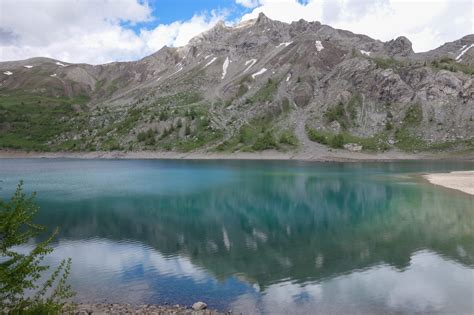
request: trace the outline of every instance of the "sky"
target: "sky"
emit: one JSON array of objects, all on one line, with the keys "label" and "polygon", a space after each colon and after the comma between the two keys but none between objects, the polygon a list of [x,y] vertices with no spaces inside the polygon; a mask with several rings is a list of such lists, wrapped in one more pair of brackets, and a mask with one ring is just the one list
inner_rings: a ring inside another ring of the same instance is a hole
[{"label": "sky", "polygon": [[0,61],[16,60],[39,56],[49,57],[68,62],[98,64],[116,61],[138,60],[157,51],[165,45],[177,47],[186,45],[191,38],[210,28],[220,20],[231,26],[242,21],[257,17],[261,11],[270,18],[288,23],[301,19],[320,22],[334,27],[368,35],[373,38],[385,41],[404,35],[410,39],[416,52],[426,51],[474,32],[474,1],[470,0],[0,0]]}]

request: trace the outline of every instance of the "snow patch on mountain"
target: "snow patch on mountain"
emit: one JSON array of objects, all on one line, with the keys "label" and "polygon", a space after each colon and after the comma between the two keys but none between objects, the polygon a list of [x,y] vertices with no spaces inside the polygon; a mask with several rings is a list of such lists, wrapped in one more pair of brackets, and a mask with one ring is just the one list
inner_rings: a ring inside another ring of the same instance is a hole
[{"label": "snow patch on mountain", "polygon": [[217,58],[218,57],[214,57],[213,59],[206,64],[203,68],[204,70],[206,68],[214,62]]},{"label": "snow patch on mountain", "polygon": [[469,45],[466,49],[465,47],[467,46],[465,45],[460,49],[462,50],[458,56],[456,57],[456,61],[458,61],[459,62],[461,58],[470,48],[474,47],[474,44]]},{"label": "snow patch on mountain", "polygon": [[178,67],[179,67],[179,69],[170,75],[173,75],[178,73],[183,70],[184,67],[183,66],[181,63],[179,63],[175,66]]},{"label": "snow patch on mountain", "polygon": [[253,59],[249,60],[245,62],[245,66],[249,65],[248,66],[244,71],[244,73],[248,71],[257,61],[257,59]]},{"label": "snow patch on mountain", "polygon": [[289,41],[291,42],[287,42],[281,43],[277,46],[275,47],[278,48],[282,46],[285,46],[286,47],[293,43],[293,41]]},{"label": "snow patch on mountain", "polygon": [[29,69],[33,67],[34,66],[28,65],[24,65],[24,69],[25,68]]},{"label": "snow patch on mountain", "polygon": [[13,74],[11,71],[10,71],[6,71],[2,73],[6,75],[9,76]]},{"label": "snow patch on mountain", "polygon": [[322,45],[321,41],[317,40],[315,43],[316,48],[318,52],[319,52],[324,49],[323,45]]},{"label": "snow patch on mountain", "polygon": [[55,64],[63,67],[67,67],[68,66],[60,62],[56,62]]},{"label": "snow patch on mountain", "polygon": [[267,70],[266,68],[262,68],[261,70],[257,72],[252,75],[252,78],[255,79],[255,77],[260,75],[266,72]]},{"label": "snow patch on mountain", "polygon": [[371,52],[370,51],[360,50],[360,51],[363,55],[370,56]]},{"label": "snow patch on mountain", "polygon": [[226,57],[226,58],[223,64],[223,68],[222,77],[221,79],[224,79],[226,75],[227,71],[227,69],[229,65],[230,62],[229,57]]}]

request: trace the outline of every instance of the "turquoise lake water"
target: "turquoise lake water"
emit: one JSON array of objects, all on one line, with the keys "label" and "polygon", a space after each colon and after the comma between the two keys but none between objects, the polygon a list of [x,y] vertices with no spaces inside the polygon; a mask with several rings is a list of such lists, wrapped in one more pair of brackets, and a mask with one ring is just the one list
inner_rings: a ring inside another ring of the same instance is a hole
[{"label": "turquoise lake water", "polygon": [[327,163],[308,163],[292,161],[220,161],[9,159],[0,161],[0,198],[10,197],[19,181],[23,179],[26,192],[36,191],[40,208],[36,221],[51,228],[59,226],[61,231],[54,244],[55,250],[45,262],[53,265],[70,256],[73,262],[70,280],[78,301],[91,302],[191,304],[201,299],[212,308],[252,314],[392,314],[409,313],[468,314],[474,312],[474,196],[428,184],[414,175],[419,173],[474,169],[474,163],[458,162]]}]

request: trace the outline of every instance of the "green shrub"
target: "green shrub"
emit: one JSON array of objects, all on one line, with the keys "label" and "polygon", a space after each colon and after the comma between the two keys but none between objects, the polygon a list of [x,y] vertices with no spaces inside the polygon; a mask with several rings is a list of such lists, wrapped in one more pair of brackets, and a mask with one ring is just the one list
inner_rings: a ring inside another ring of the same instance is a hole
[{"label": "green shrub", "polygon": [[395,133],[395,139],[397,140],[396,145],[399,148],[405,151],[417,151],[424,150],[427,146],[426,147],[426,142],[419,138],[411,134],[409,130],[406,128],[400,128],[402,129],[397,129]]},{"label": "green shrub", "polygon": [[250,124],[245,124],[240,127],[238,135],[239,142],[243,144],[247,144],[250,143],[255,140],[257,134],[256,130],[249,125]]},{"label": "green shrub", "polygon": [[344,105],[341,101],[337,105],[327,110],[324,115],[328,122],[338,121],[339,120],[343,118],[344,118],[344,112],[345,114]]},{"label": "green shrub", "polygon": [[474,75],[474,67],[471,65],[461,63],[457,62],[454,59],[445,57],[439,60],[433,60],[430,65],[434,68],[438,69],[447,70],[453,72],[462,72],[468,75]]},{"label": "green shrub", "polygon": [[147,133],[145,132],[141,132],[137,135],[137,139],[140,143],[141,142],[145,141],[147,137]]},{"label": "green shrub", "polygon": [[42,265],[45,256],[52,252],[50,244],[59,231],[57,229],[43,241],[34,245],[32,250],[24,254],[15,250],[15,247],[29,244],[30,240],[36,238],[44,231],[44,227],[34,224],[33,219],[38,210],[34,200],[35,195],[28,197],[23,193],[21,181],[9,202],[0,199],[0,310],[8,309],[10,313],[15,314],[32,313],[55,314],[60,312],[63,308],[66,300],[73,296],[73,292],[67,282],[71,266],[71,259],[63,260],[44,283],[38,283],[42,273],[49,269],[49,266]]},{"label": "green shrub", "polygon": [[338,134],[332,138],[330,144],[331,147],[334,148],[342,148],[344,144],[344,136],[342,134]]},{"label": "green shrub", "polygon": [[422,107],[419,103],[415,103],[410,106],[407,111],[405,115],[404,123],[410,125],[415,125],[421,122],[423,117]]},{"label": "green shrub", "polygon": [[150,137],[145,140],[145,145],[151,146],[155,145],[156,141],[155,137],[153,136],[154,137]]},{"label": "green shrub", "polygon": [[269,78],[266,84],[260,90],[256,92],[254,96],[251,97],[251,102],[263,102],[272,101],[277,91],[278,87],[278,82],[275,81],[270,78]]},{"label": "green shrub", "polygon": [[403,65],[404,67],[404,63],[400,61],[393,58],[387,58],[375,57],[377,58],[372,58],[372,59],[378,68],[386,69],[390,68],[393,69],[397,69],[402,67]]},{"label": "green shrub", "polygon": [[294,133],[290,130],[284,130],[280,135],[279,139],[279,143],[293,146],[297,146],[298,144],[298,140]]},{"label": "green shrub", "polygon": [[310,140],[321,144],[328,144],[328,140],[326,136],[322,133],[319,132],[314,129],[307,127],[306,128],[306,132]]},{"label": "green shrub", "polygon": [[113,140],[108,143],[107,150],[113,151],[117,151],[122,150],[122,148],[120,144],[119,144],[117,140]]},{"label": "green shrub", "polygon": [[226,108],[230,106],[230,104],[231,106],[234,100],[234,98],[232,98],[225,101],[225,102],[213,104],[215,105],[220,104],[224,104],[222,105]]},{"label": "green shrub", "polygon": [[192,139],[184,139],[179,141],[175,144],[175,148],[179,151],[183,152],[187,152],[195,149],[204,147],[222,138],[222,132],[216,131],[203,130],[196,133]]},{"label": "green shrub", "polygon": [[145,145],[154,145],[155,143],[155,137],[156,131],[150,128],[145,132],[140,132],[137,136],[137,140],[140,142],[145,142]]},{"label": "green shrub", "polygon": [[374,151],[383,151],[388,150],[389,146],[387,142],[387,133],[381,133],[368,138],[355,136],[348,133],[335,134],[327,132],[320,132],[311,128],[307,126],[306,131],[310,140],[323,144],[328,145],[334,148],[341,148],[344,144],[349,143],[356,143],[362,146],[363,150]]},{"label": "green shrub", "polygon": [[233,152],[235,149],[237,144],[235,138],[231,138],[222,142],[215,147],[215,150],[220,152],[229,151]]},{"label": "green shrub", "polygon": [[346,129],[356,121],[358,108],[362,106],[363,99],[361,93],[354,93],[348,101],[345,106],[341,100],[337,105],[330,108],[324,113],[325,120],[330,123],[334,121],[337,121],[343,129]]},{"label": "green shrub", "polygon": [[190,117],[192,121],[193,120],[194,120],[197,114],[195,109],[193,108],[189,109],[188,109],[185,114],[186,117]]},{"label": "green shrub", "polygon": [[291,107],[289,99],[286,97],[285,96],[282,100],[282,111],[285,112],[285,113],[290,111],[291,109]]},{"label": "green shrub", "polygon": [[361,107],[362,107],[363,102],[363,98],[361,94],[357,92],[352,95],[347,104],[347,111],[352,121],[354,121],[357,117],[357,109]]},{"label": "green shrub", "polygon": [[257,151],[261,151],[271,149],[275,149],[279,146],[278,145],[273,135],[270,131],[266,131],[263,135],[259,136],[254,144],[253,143],[252,149],[253,149]]},{"label": "green shrub", "polygon": [[341,101],[335,106],[330,108],[325,112],[324,116],[329,123],[335,121],[339,122],[340,126],[344,129],[347,128],[347,120],[345,114],[345,110],[344,105]]},{"label": "green shrub", "polygon": [[196,91],[188,91],[184,92],[179,92],[175,94],[165,95],[167,96],[162,96],[156,99],[156,103],[159,104],[169,106],[167,107],[174,106],[181,106],[194,104],[202,100],[202,97],[200,93]]},{"label": "green shrub", "polygon": [[168,115],[166,111],[162,110],[159,115],[159,120],[162,121],[166,121],[168,119]]}]

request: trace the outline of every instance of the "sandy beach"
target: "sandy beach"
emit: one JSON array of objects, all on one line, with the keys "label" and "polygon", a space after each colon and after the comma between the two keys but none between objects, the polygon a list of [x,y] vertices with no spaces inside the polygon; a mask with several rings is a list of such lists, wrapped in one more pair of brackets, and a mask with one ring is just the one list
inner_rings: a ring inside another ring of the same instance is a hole
[{"label": "sandy beach", "polygon": [[457,190],[474,196],[474,171],[454,171],[456,172],[444,173],[429,174],[422,176],[425,178],[432,184],[437,185],[448,188]]}]

